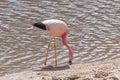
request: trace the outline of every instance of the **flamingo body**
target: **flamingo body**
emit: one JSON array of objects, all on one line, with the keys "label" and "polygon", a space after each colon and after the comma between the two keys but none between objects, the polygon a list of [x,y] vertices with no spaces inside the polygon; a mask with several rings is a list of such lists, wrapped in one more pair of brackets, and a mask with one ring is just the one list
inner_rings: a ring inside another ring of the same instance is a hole
[{"label": "flamingo body", "polygon": [[46,30],[48,34],[52,35],[53,36],[61,36],[65,33],[67,32],[67,24],[65,22],[58,20],[53,19],[51,20],[46,20],[41,23],[44,23],[46,26],[47,30]]}]

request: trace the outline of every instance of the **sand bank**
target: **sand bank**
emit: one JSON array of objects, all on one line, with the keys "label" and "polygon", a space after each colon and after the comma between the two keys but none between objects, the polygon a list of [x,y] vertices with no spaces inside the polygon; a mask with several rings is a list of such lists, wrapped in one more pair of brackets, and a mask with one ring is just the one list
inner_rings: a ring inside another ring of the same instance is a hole
[{"label": "sand bank", "polygon": [[117,60],[104,61],[92,63],[76,64],[70,65],[66,65],[50,66],[52,65],[45,66],[41,66],[33,68],[29,70],[17,73],[8,74],[4,76],[2,76],[1,75],[0,80],[120,80],[120,59],[115,59]]}]

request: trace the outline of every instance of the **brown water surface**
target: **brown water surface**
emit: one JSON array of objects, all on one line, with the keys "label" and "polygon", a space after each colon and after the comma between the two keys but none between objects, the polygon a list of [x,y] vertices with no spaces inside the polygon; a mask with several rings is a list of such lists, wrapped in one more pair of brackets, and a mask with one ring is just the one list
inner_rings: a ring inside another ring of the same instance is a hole
[{"label": "brown water surface", "polygon": [[[42,65],[42,63],[45,58],[46,50],[48,41],[50,40],[50,36],[48,35],[43,31],[38,30],[34,31],[27,31],[26,28],[31,26],[33,24],[31,23],[42,21],[48,19],[59,19],[64,21],[68,24],[69,30],[68,38],[67,39],[69,43],[73,50],[74,56],[73,62],[74,64],[83,63],[87,63],[113,59],[120,58],[120,0],[1,0],[0,3],[0,73],[1,75],[5,73],[12,72],[21,71],[28,68],[31,68],[37,65]],[[68,53],[67,48],[62,45],[61,38],[57,38],[57,54],[58,64],[66,64],[68,61]],[[52,47],[49,53],[49,59],[47,63],[50,64],[54,65],[54,57],[53,59],[54,53],[53,49]]]}]

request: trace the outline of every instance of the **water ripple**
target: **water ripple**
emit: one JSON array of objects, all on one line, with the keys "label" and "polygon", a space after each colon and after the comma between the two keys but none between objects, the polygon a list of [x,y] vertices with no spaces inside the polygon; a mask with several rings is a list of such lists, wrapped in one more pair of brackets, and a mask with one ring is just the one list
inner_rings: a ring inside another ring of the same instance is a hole
[{"label": "water ripple", "polygon": [[[7,68],[7,66],[21,66],[25,67],[26,66],[32,67],[36,65],[42,65],[43,62],[45,58],[47,45],[48,42],[50,37],[45,32],[37,30],[38,31],[27,31],[26,28],[29,27],[35,22],[41,21],[47,19],[55,18],[60,19],[64,21],[68,24],[69,31],[67,40],[72,48],[74,53],[74,56],[73,63],[78,63],[95,62],[105,60],[109,60],[113,59],[120,58],[120,35],[119,37],[120,31],[120,22],[119,24],[120,18],[120,1],[118,0],[111,1],[105,0],[81,0],[83,1],[75,0],[66,0],[62,1],[50,0],[49,1],[43,0],[39,1],[35,0],[34,1],[20,0],[2,0],[0,3],[0,11],[1,9],[0,17],[1,21],[0,22],[0,54],[0,65],[2,66],[6,66],[4,69],[0,67],[0,71],[2,71],[2,73],[11,72],[12,72],[11,68]],[[60,38],[57,38],[57,55],[58,63],[61,64],[66,64],[68,60],[68,52],[66,47],[63,47],[62,43]],[[48,64],[53,64],[54,66],[54,60],[53,55],[54,57],[53,45],[51,45],[51,48],[49,53]],[[23,68],[15,68],[14,71],[17,70],[15,71],[23,70]]]}]

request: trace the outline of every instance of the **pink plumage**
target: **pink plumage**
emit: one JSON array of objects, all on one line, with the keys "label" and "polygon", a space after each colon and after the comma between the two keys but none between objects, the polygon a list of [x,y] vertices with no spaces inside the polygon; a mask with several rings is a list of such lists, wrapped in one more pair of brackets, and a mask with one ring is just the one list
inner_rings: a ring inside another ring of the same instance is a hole
[{"label": "pink plumage", "polygon": [[46,20],[41,23],[44,23],[46,26],[47,30],[46,30],[48,34],[52,35],[53,36],[61,36],[65,33],[67,32],[67,24],[65,22],[58,20],[53,19],[51,20]]}]

